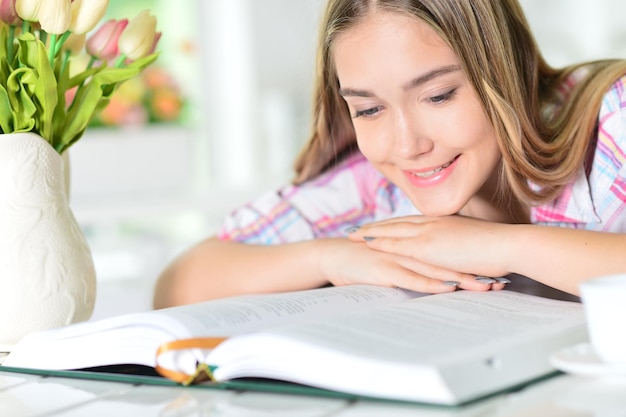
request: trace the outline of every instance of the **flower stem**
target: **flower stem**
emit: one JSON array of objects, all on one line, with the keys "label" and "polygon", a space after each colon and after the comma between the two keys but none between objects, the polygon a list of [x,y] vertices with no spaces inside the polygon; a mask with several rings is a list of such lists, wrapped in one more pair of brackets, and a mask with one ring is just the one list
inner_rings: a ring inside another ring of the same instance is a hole
[{"label": "flower stem", "polygon": [[[96,61],[96,57],[92,56],[90,56],[90,59],[86,68],[86,70],[87,70],[91,69]],[[78,95],[78,93],[85,83],[85,80],[83,80],[77,87],[76,95]],[[73,101],[72,104],[73,106]],[[70,107],[71,109],[71,104]]]},{"label": "flower stem", "polygon": [[67,31],[59,38],[56,44],[54,49],[54,53],[55,55],[58,54],[64,43],[67,39],[70,36],[71,32]]},{"label": "flower stem", "polygon": [[125,54],[121,54],[118,58],[115,64],[116,69],[117,68],[121,68],[126,58],[126,56]]},{"label": "flower stem", "polygon": [[9,29],[9,35],[7,39],[7,60],[10,66],[11,64],[12,66],[13,58],[14,39],[15,35],[15,26],[10,24]]},{"label": "flower stem", "polygon": [[69,59],[71,55],[71,51],[67,50],[66,50],[63,55],[63,59],[61,68],[60,73],[61,74],[63,74],[67,66]]},{"label": "flower stem", "polygon": [[54,61],[56,46],[58,34],[50,34],[50,43],[48,56],[50,63],[51,67],[54,68]]},{"label": "flower stem", "polygon": [[30,22],[29,22],[25,20],[22,23],[22,33],[29,33],[30,31]]}]

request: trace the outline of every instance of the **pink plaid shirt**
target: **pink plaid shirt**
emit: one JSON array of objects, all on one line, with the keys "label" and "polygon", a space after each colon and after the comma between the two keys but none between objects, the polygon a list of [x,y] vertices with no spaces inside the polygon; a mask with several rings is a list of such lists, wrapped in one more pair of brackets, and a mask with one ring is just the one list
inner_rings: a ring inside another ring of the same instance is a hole
[{"label": "pink plaid shirt", "polygon": [[[260,244],[271,244],[292,242],[316,238],[345,236],[345,230],[352,226],[395,217],[419,213],[405,195],[372,167],[362,155],[357,152],[335,167],[315,179],[298,186],[288,186],[269,193],[234,211],[225,219],[218,235],[220,239]],[[592,230],[626,233],[626,76],[615,83],[605,96],[599,114],[596,146],[588,176],[582,166],[577,178],[565,187],[560,196],[551,203],[531,208],[531,223]]]}]

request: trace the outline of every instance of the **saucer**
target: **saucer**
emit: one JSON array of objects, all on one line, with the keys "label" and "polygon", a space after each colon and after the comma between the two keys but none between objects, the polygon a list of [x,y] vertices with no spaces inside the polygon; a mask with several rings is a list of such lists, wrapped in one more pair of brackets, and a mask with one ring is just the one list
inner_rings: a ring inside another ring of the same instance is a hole
[{"label": "saucer", "polygon": [[626,377],[626,364],[621,366],[608,364],[602,361],[595,352],[589,343],[581,343],[561,350],[552,355],[550,359],[551,364],[556,368],[564,372],[584,376],[622,376]]}]

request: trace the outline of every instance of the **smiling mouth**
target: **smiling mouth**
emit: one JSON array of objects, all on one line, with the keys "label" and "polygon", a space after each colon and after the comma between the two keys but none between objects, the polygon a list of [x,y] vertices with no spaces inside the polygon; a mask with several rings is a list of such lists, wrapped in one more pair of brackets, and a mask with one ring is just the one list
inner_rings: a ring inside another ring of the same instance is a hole
[{"label": "smiling mouth", "polygon": [[450,161],[432,170],[424,172],[412,172],[410,173],[414,175],[421,178],[427,178],[435,175],[443,170],[448,167],[457,160],[459,156],[457,156]]}]

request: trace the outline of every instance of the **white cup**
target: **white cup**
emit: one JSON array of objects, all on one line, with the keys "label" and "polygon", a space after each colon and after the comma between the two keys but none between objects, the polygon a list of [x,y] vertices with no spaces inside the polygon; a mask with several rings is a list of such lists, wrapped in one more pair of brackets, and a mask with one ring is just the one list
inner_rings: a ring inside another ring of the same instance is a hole
[{"label": "white cup", "polygon": [[581,283],[580,288],[581,298],[586,316],[591,345],[599,357],[606,363],[626,367],[626,273],[599,277]]}]

